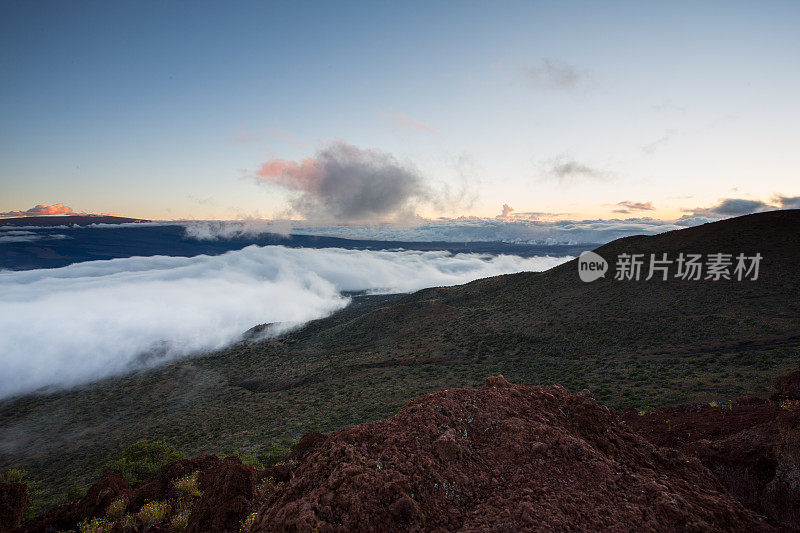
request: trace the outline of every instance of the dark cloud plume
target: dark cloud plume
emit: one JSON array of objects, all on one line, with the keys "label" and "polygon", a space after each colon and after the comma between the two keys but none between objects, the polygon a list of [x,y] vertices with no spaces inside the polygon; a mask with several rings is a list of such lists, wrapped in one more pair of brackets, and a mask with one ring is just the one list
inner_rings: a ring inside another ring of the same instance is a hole
[{"label": "dark cloud plume", "polygon": [[776,203],[778,203],[782,209],[800,209],[800,196],[789,197],[778,195],[775,199]]},{"label": "dark cloud plume", "polygon": [[599,169],[595,168],[571,158],[561,156],[551,160],[545,164],[545,174],[549,177],[557,179],[560,182],[564,183],[581,179],[604,179],[608,177],[607,173]]},{"label": "dark cloud plume", "polygon": [[688,216],[732,217],[744,215],[757,212],[775,209],[775,206],[757,200],[739,199],[730,199],[723,199],[717,204],[713,206],[704,208],[700,207],[683,210],[692,213]]},{"label": "dark cloud plume", "polygon": [[436,204],[441,200],[432,192],[416,169],[395,159],[392,155],[380,151],[362,149],[339,141],[319,151],[314,158],[308,158],[298,162],[276,159],[265,162],[256,173],[256,178],[259,182],[272,184],[300,193],[291,202],[292,209],[310,220],[323,220],[343,222],[364,221],[413,216],[416,205],[426,202]]}]

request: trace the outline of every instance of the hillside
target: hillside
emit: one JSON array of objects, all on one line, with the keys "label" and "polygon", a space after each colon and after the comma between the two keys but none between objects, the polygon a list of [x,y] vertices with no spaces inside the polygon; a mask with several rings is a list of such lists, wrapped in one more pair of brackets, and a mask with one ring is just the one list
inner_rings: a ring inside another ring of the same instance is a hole
[{"label": "hillside", "polygon": [[[388,419],[356,425],[328,435],[313,433],[304,436],[283,463],[262,469],[235,459],[210,455],[171,461],[132,488],[120,473],[109,472],[83,496],[24,524],[20,532],[75,529],[81,523],[90,531],[158,531],[169,532],[242,531],[601,531],[774,531],[797,530],[800,524],[791,506],[797,497],[797,407],[760,406],[759,423],[774,424],[779,410],[781,427],[794,451],[786,455],[761,453],[757,459],[772,462],[772,475],[761,484],[745,485],[747,496],[761,496],[768,508],[766,516],[731,496],[729,478],[717,477],[692,454],[652,445],[609,409],[598,404],[587,390],[574,394],[559,386],[519,386],[510,384],[501,376],[493,376],[482,387],[444,390],[413,399],[396,415]],[[25,488],[0,483],[0,513],[18,516],[24,508],[17,496],[4,508],[2,494]],[[707,429],[728,410],[708,407],[716,416],[703,423]],[[739,437],[753,424],[738,422]]]},{"label": "hillside", "polygon": [[800,210],[756,214],[655,236],[619,239],[596,250],[609,260],[618,253],[761,253],[763,258],[758,281],[614,281],[611,276],[587,285],[579,280],[575,260],[543,273],[524,273],[480,280],[463,286],[425,290],[409,295],[371,299],[277,339],[260,343],[243,342],[220,352],[74,390],[17,399],[0,403],[0,467],[22,466],[43,482],[48,502],[63,501],[70,485],[82,491],[100,475],[103,463],[115,457],[121,448],[141,438],[164,438],[190,455],[236,451],[257,456],[273,443],[312,431],[329,431],[395,414],[410,397],[437,390],[479,384],[488,375],[504,374],[512,382],[529,385],[561,384],[571,390],[590,389],[600,403],[616,409],[645,409],[688,402],[705,402],[746,394],[767,396],[775,379],[800,365],[800,245]]}]

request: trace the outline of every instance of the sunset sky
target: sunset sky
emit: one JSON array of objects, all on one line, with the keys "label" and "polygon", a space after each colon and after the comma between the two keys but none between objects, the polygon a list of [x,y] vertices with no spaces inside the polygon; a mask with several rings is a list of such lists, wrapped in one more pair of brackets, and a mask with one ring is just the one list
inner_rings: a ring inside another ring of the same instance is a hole
[{"label": "sunset sky", "polygon": [[504,204],[531,216],[579,219],[651,216],[669,220],[732,198],[781,206],[780,198],[800,196],[800,4],[796,2],[374,2],[5,2],[0,12],[0,213],[60,203],[75,211],[160,219],[315,218],[338,222],[410,217],[499,216]]}]

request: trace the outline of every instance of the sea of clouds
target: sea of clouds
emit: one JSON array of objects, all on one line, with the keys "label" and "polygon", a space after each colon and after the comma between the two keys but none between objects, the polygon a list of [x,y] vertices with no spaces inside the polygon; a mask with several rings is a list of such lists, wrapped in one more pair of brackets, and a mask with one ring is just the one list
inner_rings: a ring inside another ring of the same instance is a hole
[{"label": "sea of clouds", "polygon": [[240,339],[245,330],[264,323],[281,323],[271,331],[275,334],[329,314],[347,305],[350,300],[341,291],[368,291],[376,293],[410,292],[427,287],[459,284],[483,277],[515,272],[545,270],[566,261],[567,257],[542,257],[492,256],[410,251],[370,251],[252,246],[217,256],[178,257],[156,256],[85,262],[61,268],[20,271],[0,271],[0,351],[3,355],[3,371],[0,375],[0,398],[42,389],[66,387],[159,364],[164,361],[218,349]]},{"label": "sea of clouds", "polygon": [[426,220],[404,225],[393,224],[343,225],[317,225],[308,222],[279,220],[271,221],[252,220],[234,221],[183,221],[177,223],[184,225],[186,237],[198,240],[210,240],[252,237],[265,233],[309,235],[385,241],[426,242],[496,242],[537,245],[570,245],[607,243],[612,240],[633,235],[652,235],[706,223],[717,219],[707,217],[689,217],[676,221],[666,221],[649,218],[639,218],[598,220],[555,220],[549,221],[527,220],[470,219]]}]

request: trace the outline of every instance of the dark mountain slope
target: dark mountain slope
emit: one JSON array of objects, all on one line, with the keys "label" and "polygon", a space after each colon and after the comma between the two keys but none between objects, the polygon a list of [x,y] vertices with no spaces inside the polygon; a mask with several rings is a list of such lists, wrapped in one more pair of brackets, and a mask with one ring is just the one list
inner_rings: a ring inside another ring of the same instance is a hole
[{"label": "dark mountain slope", "polygon": [[432,289],[397,298],[374,298],[278,339],[260,343],[244,342],[217,353],[73,390],[0,403],[0,468],[19,464],[44,481],[51,497],[74,480],[85,483],[99,477],[99,467],[122,447],[140,438],[165,438],[189,454],[238,450],[256,454],[278,439],[314,430],[328,431],[396,413],[409,397],[439,389],[480,383],[486,375],[504,374],[509,380],[524,384],[560,384],[575,390],[590,388],[602,404],[640,409],[687,402],[703,402],[743,394],[767,395],[775,378],[800,367],[799,210],[757,214],[656,236],[620,239],[597,250],[613,264],[616,253],[760,253],[763,257],[758,281],[617,281],[607,278],[587,285],[579,280],[575,261],[543,273],[527,273],[480,280],[460,287]]},{"label": "dark mountain slope", "polygon": [[144,222],[149,222],[148,220],[123,217],[108,215],[65,215],[61,216],[49,216],[17,217],[0,219],[0,226],[13,226],[22,227],[29,226],[46,227],[66,225],[69,226],[77,225],[81,226],[95,224],[120,224]]}]

